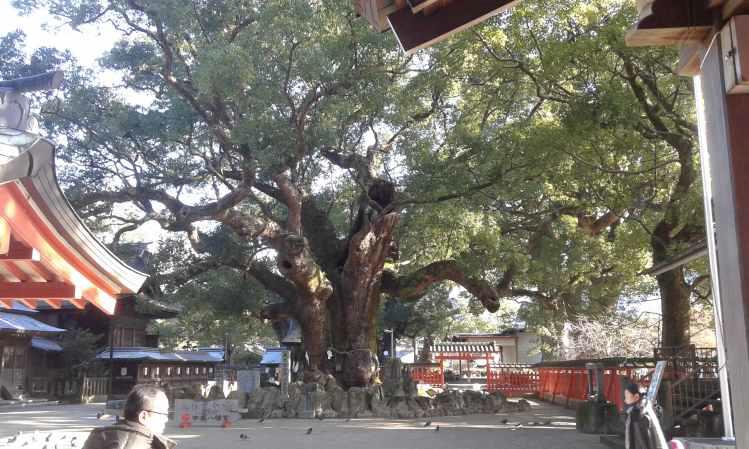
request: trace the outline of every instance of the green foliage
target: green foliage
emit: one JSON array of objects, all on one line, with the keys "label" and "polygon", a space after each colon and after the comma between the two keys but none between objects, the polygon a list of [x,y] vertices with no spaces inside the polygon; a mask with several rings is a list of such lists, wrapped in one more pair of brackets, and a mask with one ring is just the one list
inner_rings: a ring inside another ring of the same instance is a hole
[{"label": "green foliage", "polygon": [[[557,335],[564,322],[609,314],[621,298],[653,293],[655,282],[637,275],[651,264],[653,229],[665,219],[675,229],[701,228],[703,222],[699,182],[681,182],[698,166],[690,82],[671,73],[678,56],[670,49],[626,49],[622,37],[636,18],[631,2],[616,0],[533,0],[410,59],[400,55],[391,35],[375,33],[352,13],[350,0],[299,1],[239,0],[222,2],[142,0],[135,11],[123,0],[14,0],[22,10],[44,7],[76,24],[109,20],[126,33],[100,64],[122,75],[127,90],[99,86],[94,73],[70,70],[63,103],[49,102],[43,109],[44,124],[51,136],[65,139],[60,156],[70,164],[61,177],[73,202],[101,228],[157,221],[165,230],[204,236],[200,248],[187,248],[184,237],[164,242],[158,273],[169,274],[197,262],[220,259],[226,267],[189,276],[189,283],[177,285],[164,278],[163,291],[186,309],[182,324],[171,332],[181,340],[200,341],[204,334],[216,338],[239,321],[247,324],[263,305],[280,299],[238,267],[259,263],[275,274],[277,270],[262,253],[267,243],[245,229],[217,229],[218,215],[209,214],[187,227],[165,203],[141,194],[149,187],[196,206],[213,202],[237,185],[237,173],[251,172],[256,182],[270,184],[279,167],[288,165],[293,184],[326,213],[336,238],[349,236],[365,174],[392,180],[397,186],[401,221],[396,233],[402,257],[390,268],[404,275],[436,260],[455,259],[469,276],[498,285],[508,271],[514,274],[507,296],[521,301],[516,318]],[[388,301],[384,321],[412,335],[444,332],[454,309],[443,286],[415,305]],[[284,221],[288,209],[266,192],[256,190],[231,210],[276,223]],[[323,155],[329,149],[343,156],[357,156],[369,162],[365,170],[338,167]],[[615,212],[618,219],[593,233],[582,224]],[[318,226],[302,230],[307,240],[331,238]],[[667,243],[671,254],[692,243],[693,237]],[[132,105],[125,93],[135,93],[147,99],[143,105]],[[653,107],[666,132],[657,126],[645,109]],[[153,39],[163,35],[170,45],[168,52]],[[694,267],[692,279],[706,268]],[[328,263],[317,253],[316,263]]]},{"label": "green foliage", "polygon": [[59,345],[62,347],[62,357],[64,369],[66,370],[65,377],[73,379],[84,375],[96,360],[96,349],[102,336],[96,335],[85,329],[73,328],[67,330],[63,335]]}]

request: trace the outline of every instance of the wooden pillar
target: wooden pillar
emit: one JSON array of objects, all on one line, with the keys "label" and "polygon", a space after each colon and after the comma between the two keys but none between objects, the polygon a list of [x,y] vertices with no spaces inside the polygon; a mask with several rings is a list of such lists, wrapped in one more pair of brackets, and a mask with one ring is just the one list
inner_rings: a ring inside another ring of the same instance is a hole
[{"label": "wooden pillar", "polygon": [[724,72],[724,59],[720,39],[715,39],[708,51],[702,66],[700,79],[705,120],[700,129],[701,136],[709,156],[714,219],[716,227],[716,254],[720,292],[719,300],[723,318],[722,328],[727,357],[726,362],[733,417],[737,449],[749,449],[749,389],[745,381],[749,378],[749,94],[727,95],[725,91]]}]

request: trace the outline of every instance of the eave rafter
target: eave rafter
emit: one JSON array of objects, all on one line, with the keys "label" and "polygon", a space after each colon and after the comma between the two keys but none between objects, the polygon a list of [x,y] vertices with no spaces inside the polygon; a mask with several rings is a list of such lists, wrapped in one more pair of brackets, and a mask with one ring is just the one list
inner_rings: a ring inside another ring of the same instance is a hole
[{"label": "eave rafter", "polygon": [[63,243],[57,241],[35,214],[33,209],[23,201],[24,196],[16,186],[7,184],[0,187],[0,202],[3,206],[2,213],[10,229],[9,250],[0,262],[4,269],[23,282],[10,282],[0,283],[0,298],[7,299],[26,300],[33,309],[39,300],[66,300],[77,308],[83,308],[87,300],[108,314],[113,314],[116,305],[115,292],[109,291],[107,282],[103,281],[94,273],[87,269]]},{"label": "eave rafter", "polygon": [[713,11],[710,4],[704,0],[637,0],[639,18],[638,22],[633,29],[628,32],[625,39],[628,46],[659,46],[688,45],[692,43],[701,43],[708,37],[713,27]]}]

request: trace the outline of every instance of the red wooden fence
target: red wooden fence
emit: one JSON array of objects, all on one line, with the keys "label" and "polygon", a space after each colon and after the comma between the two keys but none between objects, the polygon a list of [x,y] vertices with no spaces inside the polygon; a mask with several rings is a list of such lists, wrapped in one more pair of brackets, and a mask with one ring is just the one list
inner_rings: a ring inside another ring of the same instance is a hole
[{"label": "red wooden fence", "polygon": [[[542,399],[555,403],[574,407],[580,402],[587,400],[588,390],[588,376],[583,361],[581,366],[542,366],[520,365],[492,365],[487,371],[486,390],[490,392],[498,391],[510,397],[515,397],[530,394],[536,394]],[[653,367],[651,363],[642,363],[624,367],[612,366],[603,368],[603,394],[606,399],[616,404],[619,409],[623,409],[623,392],[622,378],[626,377],[646,387]],[[405,364],[405,368],[413,380],[426,384],[437,386],[445,386],[444,373],[440,363]]]},{"label": "red wooden fence", "polygon": [[537,370],[529,365],[494,365],[488,369],[486,389],[490,392],[502,392],[505,396],[515,397],[524,395],[537,393],[539,389],[539,374]]}]

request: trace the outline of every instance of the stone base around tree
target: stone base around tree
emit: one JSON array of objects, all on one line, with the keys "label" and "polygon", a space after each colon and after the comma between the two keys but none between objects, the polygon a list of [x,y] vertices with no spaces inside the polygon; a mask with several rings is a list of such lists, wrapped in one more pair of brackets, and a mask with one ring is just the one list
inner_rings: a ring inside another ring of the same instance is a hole
[{"label": "stone base around tree", "polygon": [[353,387],[346,391],[330,377],[325,384],[318,383],[304,384],[300,382],[290,384],[287,398],[283,397],[279,388],[273,387],[261,387],[246,396],[245,418],[305,418],[310,419],[379,417],[383,418],[408,419],[485,413],[485,414],[522,412],[530,409],[530,403],[523,399],[512,401],[499,392],[491,393],[472,391],[446,391],[430,397],[421,397],[414,394],[386,396],[382,385],[375,385],[368,387]]}]

